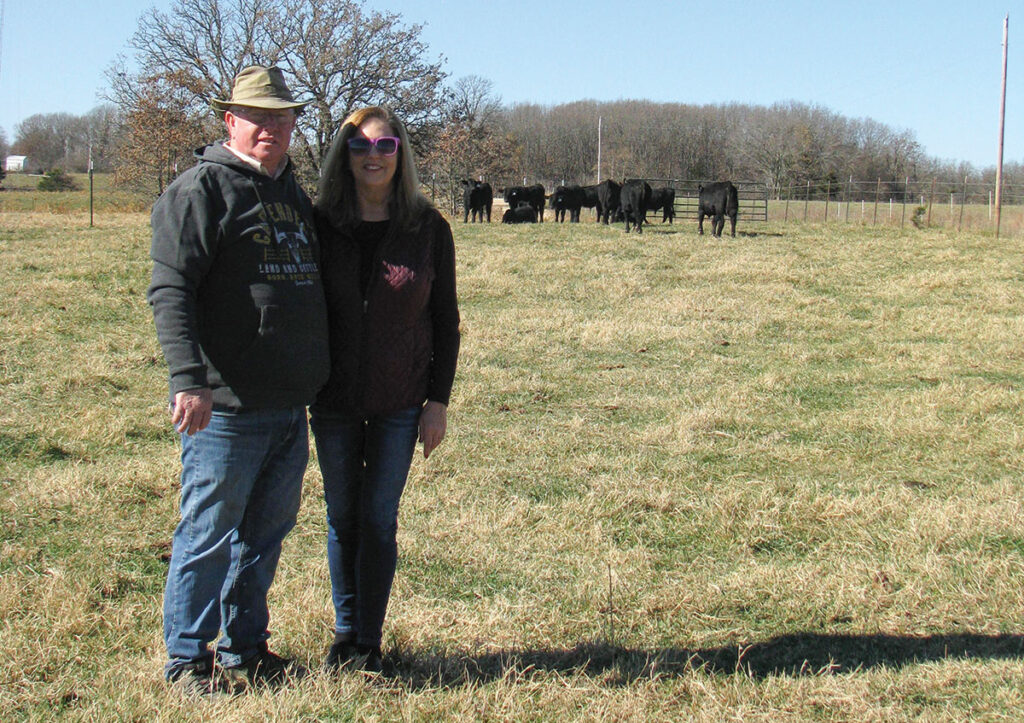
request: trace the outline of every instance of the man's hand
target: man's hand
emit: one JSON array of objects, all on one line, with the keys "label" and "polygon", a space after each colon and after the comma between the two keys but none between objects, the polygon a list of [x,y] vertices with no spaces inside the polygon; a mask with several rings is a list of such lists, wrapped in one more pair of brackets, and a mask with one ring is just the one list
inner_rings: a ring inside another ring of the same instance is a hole
[{"label": "man's hand", "polygon": [[447,406],[437,401],[428,401],[423,408],[419,421],[419,440],[423,445],[424,459],[429,458],[430,453],[438,446],[445,436],[447,424]]},{"label": "man's hand", "polygon": [[171,422],[179,433],[186,433],[190,436],[207,427],[211,419],[212,405],[212,393],[209,387],[178,392],[175,396]]}]

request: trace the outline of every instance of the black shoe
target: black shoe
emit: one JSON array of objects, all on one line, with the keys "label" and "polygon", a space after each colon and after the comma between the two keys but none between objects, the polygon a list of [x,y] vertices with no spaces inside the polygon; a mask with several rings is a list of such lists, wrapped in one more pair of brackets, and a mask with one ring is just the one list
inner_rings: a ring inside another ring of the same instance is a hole
[{"label": "black shoe", "polygon": [[223,668],[224,676],[234,691],[239,691],[259,686],[272,687],[277,687],[292,679],[299,679],[305,674],[305,670],[302,666],[290,659],[271,653],[264,642],[256,655],[239,665]]},{"label": "black shoe", "polygon": [[365,656],[360,666],[360,670],[365,673],[373,675],[379,675],[383,673],[383,656],[380,648],[376,646],[365,646],[359,645],[357,649],[360,656]]},{"label": "black shoe", "polygon": [[173,689],[183,696],[189,698],[216,698],[227,694],[228,692],[219,676],[214,676],[212,661],[203,661],[197,663],[187,664],[176,668],[168,674],[167,679]]},{"label": "black shoe", "polygon": [[355,660],[360,656],[356,646],[351,639],[335,639],[329,649],[323,665],[324,672],[332,673],[342,670],[351,666]]}]

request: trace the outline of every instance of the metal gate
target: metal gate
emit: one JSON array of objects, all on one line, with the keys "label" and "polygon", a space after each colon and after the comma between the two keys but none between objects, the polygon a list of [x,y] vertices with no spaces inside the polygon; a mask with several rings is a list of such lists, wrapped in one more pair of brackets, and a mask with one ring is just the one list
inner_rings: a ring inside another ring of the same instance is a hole
[{"label": "metal gate", "polygon": [[[698,187],[713,182],[708,180],[642,179],[653,187],[672,186],[675,190],[675,219],[696,221],[698,216],[699,200]],[[768,222],[768,200],[767,185],[753,181],[732,181],[733,185],[737,187],[739,207],[738,221]]]}]

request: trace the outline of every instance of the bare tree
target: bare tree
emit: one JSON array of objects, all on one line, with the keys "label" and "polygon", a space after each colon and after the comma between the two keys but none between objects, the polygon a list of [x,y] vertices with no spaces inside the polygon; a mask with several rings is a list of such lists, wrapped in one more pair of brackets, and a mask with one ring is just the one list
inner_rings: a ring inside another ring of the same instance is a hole
[{"label": "bare tree", "polygon": [[318,173],[321,160],[341,120],[358,106],[378,104],[392,107],[409,127],[414,143],[422,144],[423,127],[438,122],[441,112],[440,89],[445,76],[440,61],[432,63],[425,60],[428,49],[420,38],[422,25],[403,26],[399,15],[392,13],[365,13],[360,2],[349,0],[274,0],[281,34],[275,41],[278,62],[290,76],[293,92],[312,100],[310,108],[300,119],[298,140],[309,166]]},{"label": "bare tree", "polygon": [[458,79],[453,85],[448,98],[448,116],[465,126],[472,134],[482,134],[492,131],[502,124],[502,109],[500,97],[495,95],[492,81],[475,75],[470,75]]},{"label": "bare tree", "polygon": [[34,114],[15,126],[15,140],[12,147],[17,154],[27,156],[34,165],[33,171],[60,168],[66,170],[71,169],[74,152],[83,145],[83,124],[79,117],[66,113]]},{"label": "bare tree", "polygon": [[403,26],[397,13],[364,12],[362,0],[176,0],[167,14],[153,9],[143,16],[130,43],[139,71],[128,74],[122,58],[106,73],[111,85],[111,97],[127,115],[144,99],[153,97],[146,87],[176,81],[172,94],[180,112],[199,125],[210,115],[209,100],[229,97],[233,79],[242,68],[250,64],[278,65],[284,70],[292,90],[300,99],[311,101],[307,112],[300,116],[293,142],[298,163],[309,177],[315,174],[337,127],[348,112],[361,105],[382,104],[391,106],[408,124],[415,141],[423,135],[422,127],[437,120],[439,104],[438,93],[445,76],[440,62],[426,61],[427,47],[420,38],[421,25]]},{"label": "bare tree", "polygon": [[112,170],[112,165],[119,138],[117,132],[122,119],[116,106],[105,104],[95,108],[82,117],[87,145],[83,150],[86,170],[90,159],[93,163],[94,170],[104,172]]},{"label": "bare tree", "polygon": [[455,210],[461,190],[460,182],[465,179],[492,181],[507,178],[518,152],[516,142],[506,131],[499,98],[493,94],[491,82],[478,76],[467,76],[456,81],[448,92],[444,110],[444,122],[430,140],[429,149],[423,158],[425,168],[433,179],[441,179],[440,203]]}]

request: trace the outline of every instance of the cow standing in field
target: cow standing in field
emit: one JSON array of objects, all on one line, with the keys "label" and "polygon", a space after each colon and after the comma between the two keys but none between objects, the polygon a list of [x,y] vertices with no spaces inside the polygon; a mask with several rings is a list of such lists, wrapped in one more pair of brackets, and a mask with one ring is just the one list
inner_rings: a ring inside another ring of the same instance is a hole
[{"label": "cow standing in field", "polygon": [[662,224],[667,220],[671,224],[675,215],[674,205],[675,203],[675,189],[671,187],[663,187],[652,190],[651,198],[646,211],[656,211],[660,209],[663,211]]},{"label": "cow standing in field", "polygon": [[579,186],[573,185],[571,186],[558,186],[552,193],[549,204],[554,211],[556,222],[563,222],[568,211],[570,223],[579,223],[581,210],[584,200],[584,190]]},{"label": "cow standing in field", "polygon": [[533,208],[537,215],[540,222],[543,222],[543,216],[546,198],[544,189],[541,184],[536,184],[529,186],[513,186],[505,189],[503,197],[510,209],[518,209],[520,203],[525,201]]},{"label": "cow standing in field", "polygon": [[621,185],[610,179],[608,179],[597,185],[598,201],[597,212],[599,218],[603,224],[608,225],[610,217],[614,221],[620,205],[621,189]]},{"label": "cow standing in field", "polygon": [[523,201],[515,208],[510,208],[505,211],[502,218],[502,224],[537,223],[537,213],[529,202]]},{"label": "cow standing in field", "polygon": [[651,198],[651,186],[642,180],[631,180],[622,185],[620,197],[620,211],[624,217],[626,234],[632,227],[636,229],[637,233],[642,233],[644,223],[646,216],[646,210]]},{"label": "cow standing in field", "polygon": [[487,221],[490,222],[493,202],[493,192],[489,183],[469,180],[463,180],[464,192],[464,223],[468,222],[472,212],[472,222],[476,223],[479,216],[479,221],[483,222],[485,212]]},{"label": "cow standing in field", "polygon": [[728,181],[699,185],[698,190],[699,199],[698,208],[698,233],[703,235],[703,220],[705,216],[712,217],[712,236],[721,237],[725,217],[729,216],[731,223],[731,235],[735,237],[735,230],[738,212],[738,193],[736,187]]}]

